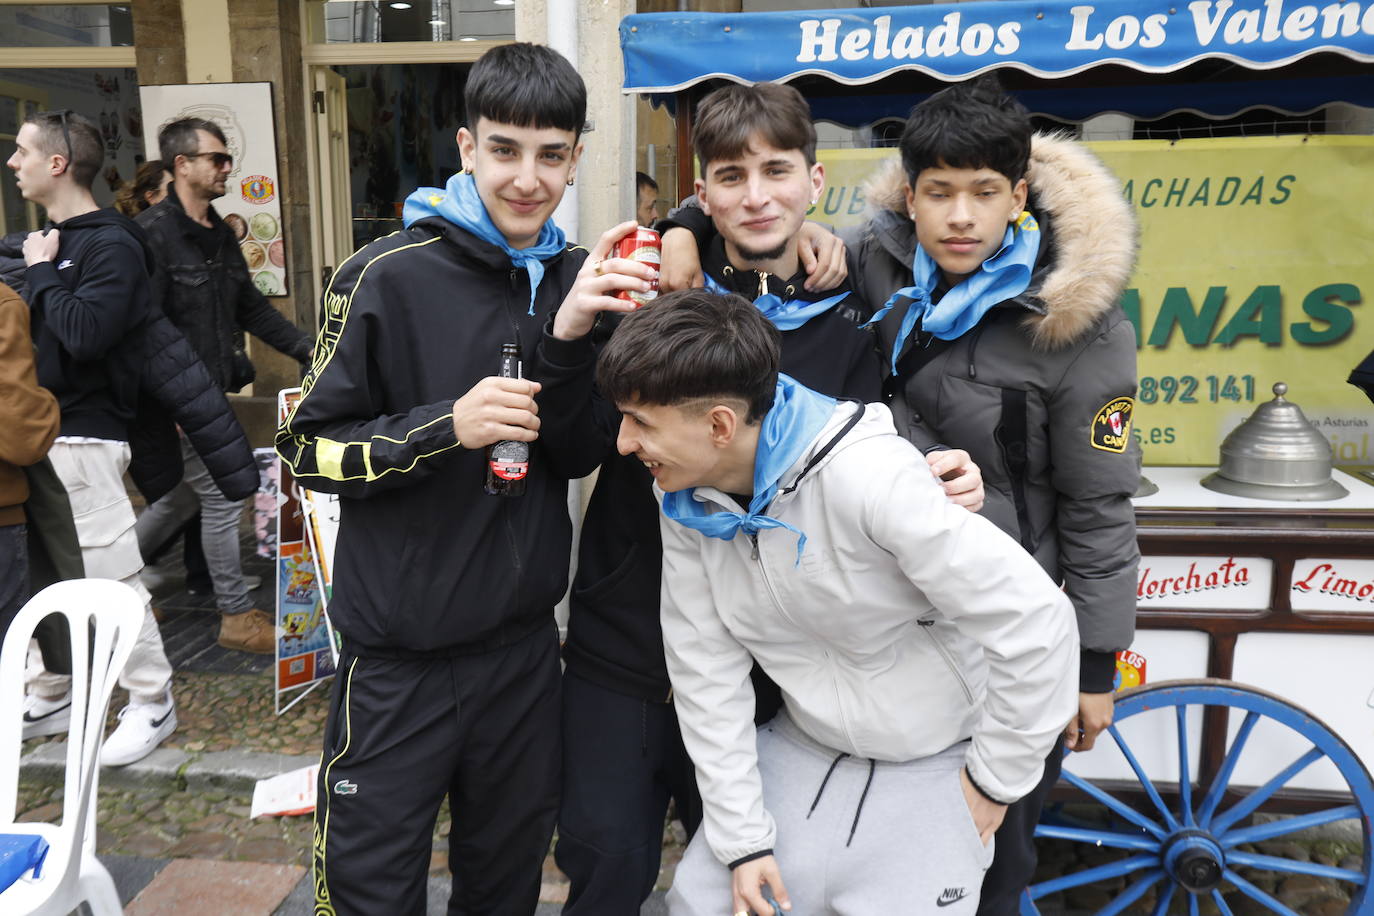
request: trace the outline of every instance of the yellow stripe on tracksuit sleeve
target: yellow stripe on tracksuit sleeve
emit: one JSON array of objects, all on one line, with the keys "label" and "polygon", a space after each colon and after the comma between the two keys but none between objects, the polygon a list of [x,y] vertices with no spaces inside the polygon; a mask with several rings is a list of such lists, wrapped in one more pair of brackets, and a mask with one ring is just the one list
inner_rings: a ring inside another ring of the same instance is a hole
[{"label": "yellow stripe on tracksuit sleeve", "polygon": [[[375,436],[371,440],[354,442],[341,442],[321,437],[311,440],[311,446],[293,463],[283,457],[295,478],[304,480],[314,476],[340,482],[361,479],[371,482],[392,472],[405,473],[411,470],[422,460],[461,446],[461,442],[456,440],[451,444],[432,451],[416,455],[408,465],[383,468],[379,473],[373,467],[371,451],[374,442],[379,440],[402,445],[409,441],[411,437],[432,427],[437,423],[452,423],[453,416],[450,412],[408,432],[404,438],[398,439],[382,435]],[[346,453],[349,448],[360,448],[364,469],[363,475],[345,475],[342,466]],[[312,450],[315,461],[314,471],[300,469],[300,458]]]}]

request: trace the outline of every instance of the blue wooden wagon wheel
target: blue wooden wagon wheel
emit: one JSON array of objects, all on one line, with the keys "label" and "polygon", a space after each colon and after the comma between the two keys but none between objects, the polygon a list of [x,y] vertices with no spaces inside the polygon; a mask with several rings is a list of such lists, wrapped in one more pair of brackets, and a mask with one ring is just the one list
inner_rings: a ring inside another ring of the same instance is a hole
[{"label": "blue wooden wagon wheel", "polygon": [[[1115,725],[1109,731],[1149,802],[1135,808],[1066,769],[1061,778],[1107,809],[1120,826],[1104,827],[1041,823],[1036,835],[1121,850],[1119,859],[1031,886],[1022,899],[1021,916],[1039,916],[1035,901],[1060,891],[1124,877],[1127,886],[1095,916],[1121,914],[1156,888],[1154,916],[1184,907],[1190,916],[1198,916],[1200,902],[1208,898],[1223,916],[1233,914],[1221,892],[1227,885],[1276,914],[1300,915],[1236,872],[1241,868],[1334,879],[1354,885],[1347,916],[1374,913],[1374,895],[1370,889],[1374,780],[1347,744],[1311,714],[1272,694],[1222,680],[1162,682],[1121,695],[1114,706],[1116,723],[1148,710],[1175,710],[1180,783],[1155,784]],[[1346,819],[1360,820],[1363,842],[1361,871],[1243,850],[1243,846]],[[1347,784],[1349,796],[1321,810],[1262,824],[1250,824],[1250,816],[1312,764],[1327,757]],[[1230,780],[1260,719],[1270,719],[1298,734],[1310,747],[1295,759],[1274,761],[1273,776],[1262,785],[1249,790],[1229,788],[1231,795],[1245,793],[1237,802],[1225,804]],[[1226,706],[1246,713],[1214,778],[1204,787],[1191,776],[1188,722],[1207,706]],[[1177,801],[1167,804],[1160,791],[1161,784]]]}]

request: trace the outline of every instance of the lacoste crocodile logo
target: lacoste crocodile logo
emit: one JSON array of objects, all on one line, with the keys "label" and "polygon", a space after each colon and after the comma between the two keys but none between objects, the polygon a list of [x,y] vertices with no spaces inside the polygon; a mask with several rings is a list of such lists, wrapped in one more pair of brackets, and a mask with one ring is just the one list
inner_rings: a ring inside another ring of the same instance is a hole
[{"label": "lacoste crocodile logo", "polygon": [[358,791],[358,785],[345,779],[342,779],[335,783],[333,790],[334,794],[341,795],[356,795]]},{"label": "lacoste crocodile logo", "polygon": [[939,897],[936,902],[937,907],[944,907],[958,902],[968,896],[967,890],[961,886],[957,888],[946,888]]}]

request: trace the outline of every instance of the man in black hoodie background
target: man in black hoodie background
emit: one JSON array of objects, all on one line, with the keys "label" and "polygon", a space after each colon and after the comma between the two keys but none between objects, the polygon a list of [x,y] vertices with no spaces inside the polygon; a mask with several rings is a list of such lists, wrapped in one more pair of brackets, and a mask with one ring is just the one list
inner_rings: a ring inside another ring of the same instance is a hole
[{"label": "man in black hoodie background", "polygon": [[[170,689],[171,671],[150,605],[150,597],[139,578],[142,562],[134,529],[135,515],[122,479],[130,461],[129,426],[135,414],[144,352],[141,331],[148,317],[150,264],[141,229],[114,209],[98,207],[90,188],[104,158],[99,127],[81,115],[66,110],[32,114],[20,129],[9,163],[23,197],[45,207],[51,227],[28,235],[22,245],[39,384],[57,396],[61,413],[60,431],[48,457],[69,494],[87,576],[125,581],[145,603],[145,617],[136,646],[119,679],[131,699],[102,750],[102,764],[126,764],[145,756],[177,727]],[[65,732],[70,719],[70,677],[44,671],[36,653],[31,654],[24,713],[25,737]]]}]

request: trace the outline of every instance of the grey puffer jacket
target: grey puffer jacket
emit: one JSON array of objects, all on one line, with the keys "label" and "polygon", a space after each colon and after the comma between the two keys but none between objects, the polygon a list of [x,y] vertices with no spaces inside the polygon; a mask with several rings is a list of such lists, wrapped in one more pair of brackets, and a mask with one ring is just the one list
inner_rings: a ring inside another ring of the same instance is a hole
[{"label": "grey puffer jacket", "polygon": [[[1080,686],[1086,693],[1111,691],[1115,654],[1133,641],[1139,552],[1131,497],[1139,481],[1140,451],[1129,430],[1137,383],[1135,334],[1117,303],[1133,270],[1137,244],[1137,224],[1114,176],[1080,143],[1038,134],[1032,144],[1029,205],[1044,234],[1029,290],[991,309],[979,323],[954,341],[933,340],[930,351],[910,360],[910,349],[923,345],[912,335],[898,361],[898,374],[888,382],[894,419],[900,432],[923,450],[936,443],[966,449],[982,470],[987,496],[983,514],[1023,545],[1055,580],[1062,583],[1075,608],[1083,651]],[[915,233],[905,207],[905,179],[898,161],[870,181],[868,197],[876,209],[868,222],[847,234],[852,269],[868,301],[879,306],[896,290],[911,284]],[[878,326],[886,373],[891,371],[893,346],[906,304],[894,308]]]}]

